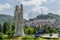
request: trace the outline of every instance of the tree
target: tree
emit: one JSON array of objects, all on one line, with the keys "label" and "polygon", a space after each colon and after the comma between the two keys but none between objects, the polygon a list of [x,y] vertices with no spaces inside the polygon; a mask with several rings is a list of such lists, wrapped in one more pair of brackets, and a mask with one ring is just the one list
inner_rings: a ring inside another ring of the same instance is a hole
[{"label": "tree", "polygon": [[45,30],[45,33],[57,33],[57,32],[56,28],[46,25],[44,25],[44,27],[43,25],[41,29]]},{"label": "tree", "polygon": [[2,32],[2,27],[0,23],[0,32]]},{"label": "tree", "polygon": [[12,23],[8,31],[7,30],[7,34],[10,36],[14,36],[13,35],[15,31],[14,32],[15,28],[15,23]]},{"label": "tree", "polygon": [[49,30],[50,33],[57,33],[57,31],[54,27],[50,27]]},{"label": "tree", "polygon": [[13,32],[15,28],[15,23],[12,23],[11,28]]},{"label": "tree", "polygon": [[9,29],[9,23],[8,22],[4,22],[3,25],[3,33],[6,34],[6,33]]},{"label": "tree", "polygon": [[12,23],[11,28],[12,32],[12,36],[15,32],[15,23]]},{"label": "tree", "polygon": [[0,23],[0,39],[2,40],[2,27]]}]

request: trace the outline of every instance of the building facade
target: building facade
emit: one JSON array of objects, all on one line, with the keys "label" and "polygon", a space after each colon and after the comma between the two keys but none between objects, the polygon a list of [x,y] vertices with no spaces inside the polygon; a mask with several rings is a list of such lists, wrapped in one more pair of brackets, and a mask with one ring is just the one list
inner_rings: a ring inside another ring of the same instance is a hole
[{"label": "building facade", "polygon": [[40,27],[45,25],[54,26],[56,23],[56,19],[37,19],[39,20],[35,20],[27,22],[25,25],[29,27]]}]

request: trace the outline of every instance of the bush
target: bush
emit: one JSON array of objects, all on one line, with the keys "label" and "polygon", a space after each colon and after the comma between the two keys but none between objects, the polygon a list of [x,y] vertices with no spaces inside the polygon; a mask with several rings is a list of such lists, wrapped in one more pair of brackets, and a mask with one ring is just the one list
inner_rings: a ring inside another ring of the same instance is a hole
[{"label": "bush", "polygon": [[42,26],[43,30],[45,30],[45,33],[57,33],[57,31],[55,27],[47,26],[49,25],[46,25]]},{"label": "bush", "polygon": [[2,34],[2,38],[4,39],[8,38],[8,35]]},{"label": "bush", "polygon": [[2,33],[0,33],[0,39],[2,39]]},{"label": "bush", "polygon": [[24,30],[25,34],[31,35],[34,34],[34,28],[28,28]]}]

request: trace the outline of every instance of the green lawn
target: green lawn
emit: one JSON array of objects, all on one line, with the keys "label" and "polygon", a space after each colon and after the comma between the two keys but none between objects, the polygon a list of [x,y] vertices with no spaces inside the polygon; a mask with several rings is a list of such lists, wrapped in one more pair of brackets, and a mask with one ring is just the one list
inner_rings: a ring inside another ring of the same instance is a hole
[{"label": "green lawn", "polygon": [[[36,39],[32,38],[28,38],[24,39],[23,40],[48,40],[44,38],[40,38],[40,37]],[[20,37],[16,40],[21,40],[23,39],[21,38],[23,37]],[[49,39],[52,40],[60,40],[60,38],[56,39]]]},{"label": "green lawn", "polygon": [[[19,38],[14,38],[13,40],[22,40],[22,37],[17,37]],[[43,38],[39,38],[37,39],[36,40],[45,40],[47,39]],[[60,38],[56,39],[49,39],[52,40],[60,40]],[[34,40],[34,39],[24,39],[23,40]],[[3,39],[6,40],[11,40],[13,39]]]},{"label": "green lawn", "polygon": [[[15,37],[8,39],[2,39],[5,40],[13,40],[11,39],[16,40],[48,40],[45,38],[41,38],[43,37],[36,38],[33,36],[25,36],[21,37]],[[49,38],[51,39],[49,40],[60,40],[60,38],[54,39]]]}]

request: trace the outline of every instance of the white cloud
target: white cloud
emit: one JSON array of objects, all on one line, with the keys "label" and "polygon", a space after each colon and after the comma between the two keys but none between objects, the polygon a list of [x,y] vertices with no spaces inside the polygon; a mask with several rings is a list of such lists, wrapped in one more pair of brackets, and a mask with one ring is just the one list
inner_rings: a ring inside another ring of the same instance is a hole
[{"label": "white cloud", "polygon": [[[47,7],[43,7],[37,6],[39,7],[34,7],[26,13],[24,14],[24,18],[27,19],[32,18],[28,16],[31,15],[31,16],[35,14],[36,15],[40,15],[41,13],[45,14],[49,13],[49,9]],[[31,12],[32,12],[32,13],[31,14]]]},{"label": "white cloud", "polygon": [[57,3],[60,4],[60,1]]},{"label": "white cloud", "polygon": [[51,0],[51,2],[57,1],[55,0]]},{"label": "white cloud", "polygon": [[32,9],[27,12],[23,14],[25,15],[23,15],[25,19],[29,20],[28,14],[32,11]]},{"label": "white cloud", "polygon": [[[45,2],[46,4],[47,0],[15,0],[21,3],[25,6],[25,5],[29,6],[27,5],[34,5],[34,7],[30,10],[27,11],[29,12],[24,13],[24,17],[25,19],[29,19],[28,15],[30,12],[35,10],[39,12],[41,11],[37,8],[35,7],[40,7],[38,6],[42,4],[42,2]],[[44,9],[43,8],[43,10],[44,10]],[[38,11],[38,10],[39,10],[40,11]]]},{"label": "white cloud", "polygon": [[56,11],[59,12],[60,12],[60,10]]},{"label": "white cloud", "polygon": [[44,2],[47,2],[47,0],[28,0],[30,1],[23,0],[21,3],[24,5],[41,5],[43,1]]},{"label": "white cloud", "polygon": [[55,0],[16,0],[21,3],[25,6],[34,5],[34,7],[29,10],[25,13],[24,12],[24,17],[25,19],[29,19],[29,16],[28,16],[31,11],[34,13],[41,14],[41,13],[46,14],[50,11],[49,10],[47,7],[43,7],[41,6],[44,1],[44,3],[48,3],[51,2],[49,3],[57,1]]},{"label": "white cloud", "polygon": [[33,12],[37,12],[41,14],[41,13],[46,14],[48,13],[48,8],[46,7],[36,7],[32,9]]},{"label": "white cloud", "polygon": [[18,2],[23,4],[24,5],[41,5],[43,2],[48,3],[54,2],[58,0],[16,0],[14,1],[18,1]]},{"label": "white cloud", "polygon": [[60,15],[60,10],[59,10],[55,12],[56,14]]},{"label": "white cloud", "polygon": [[10,8],[12,6],[10,4],[6,3],[4,4],[0,4],[0,11],[6,9]]},{"label": "white cloud", "polygon": [[60,15],[60,10],[56,11],[49,11],[54,14]]},{"label": "white cloud", "polygon": [[25,15],[24,13],[23,18],[29,20],[29,19],[26,13]]}]

